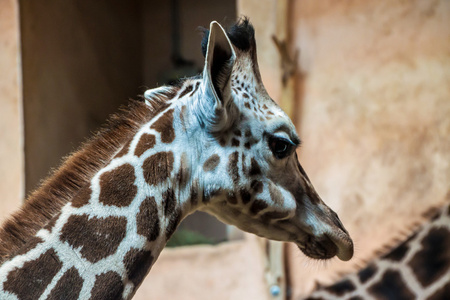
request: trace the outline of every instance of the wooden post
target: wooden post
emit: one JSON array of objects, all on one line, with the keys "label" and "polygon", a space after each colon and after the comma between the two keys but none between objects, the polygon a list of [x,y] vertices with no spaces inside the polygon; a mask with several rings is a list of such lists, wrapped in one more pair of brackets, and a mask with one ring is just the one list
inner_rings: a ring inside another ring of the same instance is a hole
[{"label": "wooden post", "polygon": [[20,42],[19,5],[19,0],[5,0],[0,2],[0,95],[0,169],[0,190],[2,196],[0,200],[0,224],[14,211],[22,204],[24,196],[24,148],[23,144],[22,85]]},{"label": "wooden post", "polygon": [[[281,90],[279,102],[280,106],[288,115],[291,119],[295,120],[295,88],[297,69],[297,63],[298,51],[295,51],[294,55],[290,55],[290,49],[291,39],[289,29],[290,24],[289,16],[292,6],[291,0],[277,0],[276,25],[276,31],[272,38],[278,50],[280,57],[281,79]],[[266,278],[272,299],[279,300],[283,300],[287,299],[286,273],[284,243],[273,241],[267,241],[268,261],[266,265]]]}]

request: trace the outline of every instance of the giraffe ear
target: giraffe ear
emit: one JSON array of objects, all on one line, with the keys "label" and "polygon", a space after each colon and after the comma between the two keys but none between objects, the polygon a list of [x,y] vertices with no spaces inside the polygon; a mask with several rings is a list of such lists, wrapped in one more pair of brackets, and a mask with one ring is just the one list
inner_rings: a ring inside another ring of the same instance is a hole
[{"label": "giraffe ear", "polygon": [[[199,101],[200,120],[202,124],[212,132],[216,133],[227,129],[234,122],[233,115],[231,112],[233,104],[231,98],[231,75],[235,59],[235,53],[232,45],[225,31],[218,22],[213,21],[210,25],[205,56],[205,64],[203,72],[203,94]],[[205,48],[206,41],[203,41],[203,48]]]}]

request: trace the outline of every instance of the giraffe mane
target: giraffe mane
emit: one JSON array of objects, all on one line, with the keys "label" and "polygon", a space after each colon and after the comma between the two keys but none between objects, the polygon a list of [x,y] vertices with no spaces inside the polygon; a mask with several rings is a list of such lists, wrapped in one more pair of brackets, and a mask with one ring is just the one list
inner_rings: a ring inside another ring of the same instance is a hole
[{"label": "giraffe mane", "polygon": [[110,160],[138,130],[142,125],[150,121],[156,114],[167,106],[167,101],[179,90],[179,86],[172,86],[165,93],[156,95],[151,99],[147,99],[147,104],[142,101],[131,100],[127,107],[122,107],[119,112],[110,116],[105,126],[84,143],[79,149],[63,159],[62,164],[48,177],[43,181],[38,189],[31,193],[21,208],[5,221],[0,229],[0,264],[13,255],[23,246],[60,211],[60,209],[72,199],[82,187],[86,185],[95,174],[110,161]]}]

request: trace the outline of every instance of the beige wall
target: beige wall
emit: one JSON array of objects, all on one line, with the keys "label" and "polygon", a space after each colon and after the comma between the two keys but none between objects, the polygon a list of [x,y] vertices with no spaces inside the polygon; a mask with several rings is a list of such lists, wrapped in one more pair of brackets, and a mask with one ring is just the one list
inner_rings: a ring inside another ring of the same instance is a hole
[{"label": "beige wall", "polygon": [[0,5],[0,106],[0,190],[2,192],[0,204],[0,223],[21,203],[24,196],[23,185],[24,181],[23,168],[22,117],[21,76],[19,22],[18,4],[16,0],[1,0]]},{"label": "beige wall", "polygon": [[[294,296],[308,292],[315,279],[329,280],[337,270],[347,270],[354,267],[355,263],[372,256],[373,251],[396,236],[415,220],[430,206],[450,200],[450,62],[450,1],[407,1],[374,0],[366,1],[327,1],[299,0],[292,3],[295,46],[300,49],[300,61],[305,82],[298,82],[302,110],[297,127],[304,143],[300,151],[300,159],[321,197],[337,211],[355,241],[355,259],[349,263],[331,262],[324,265],[304,258],[294,247],[290,247],[290,264],[292,275]],[[276,1],[265,0],[254,6],[241,5],[240,13],[249,15],[257,28],[270,31],[272,25],[264,23],[274,17],[263,17]],[[264,82],[278,80],[262,68]],[[258,44],[266,33],[257,32]],[[245,4],[253,1],[239,1]],[[269,93],[276,96],[269,88]]]},{"label": "beige wall", "polygon": [[257,239],[254,235],[246,235],[246,239],[239,241],[224,243],[214,246],[195,246],[176,248],[166,248],[163,252],[133,299],[138,300],[154,299],[181,300],[213,300],[246,299],[269,300],[268,289],[264,281],[263,255]]},{"label": "beige wall", "polygon": [[66,1],[48,0],[46,1],[21,1],[21,10],[23,62],[26,178],[26,190],[31,191],[47,175],[51,167],[58,166],[62,157],[72,151],[106,120],[107,116],[143,90],[138,87],[143,86],[142,75],[142,34],[140,1]]}]

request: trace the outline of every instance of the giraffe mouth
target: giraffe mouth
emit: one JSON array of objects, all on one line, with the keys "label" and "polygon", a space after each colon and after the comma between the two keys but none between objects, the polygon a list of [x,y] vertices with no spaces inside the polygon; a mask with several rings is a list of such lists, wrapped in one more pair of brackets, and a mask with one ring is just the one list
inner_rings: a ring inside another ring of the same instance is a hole
[{"label": "giraffe mouth", "polygon": [[306,240],[302,243],[297,243],[300,250],[306,255],[311,258],[316,259],[328,259],[332,258],[336,255],[341,261],[346,261],[350,260],[353,255],[353,243],[350,238],[346,234],[345,236],[339,235],[324,235],[319,238],[308,234]]},{"label": "giraffe mouth", "polygon": [[309,234],[306,239],[303,243],[297,243],[300,250],[307,256],[314,259],[328,259],[332,258],[337,255],[339,250],[335,243],[329,238],[325,236],[319,239]]}]

